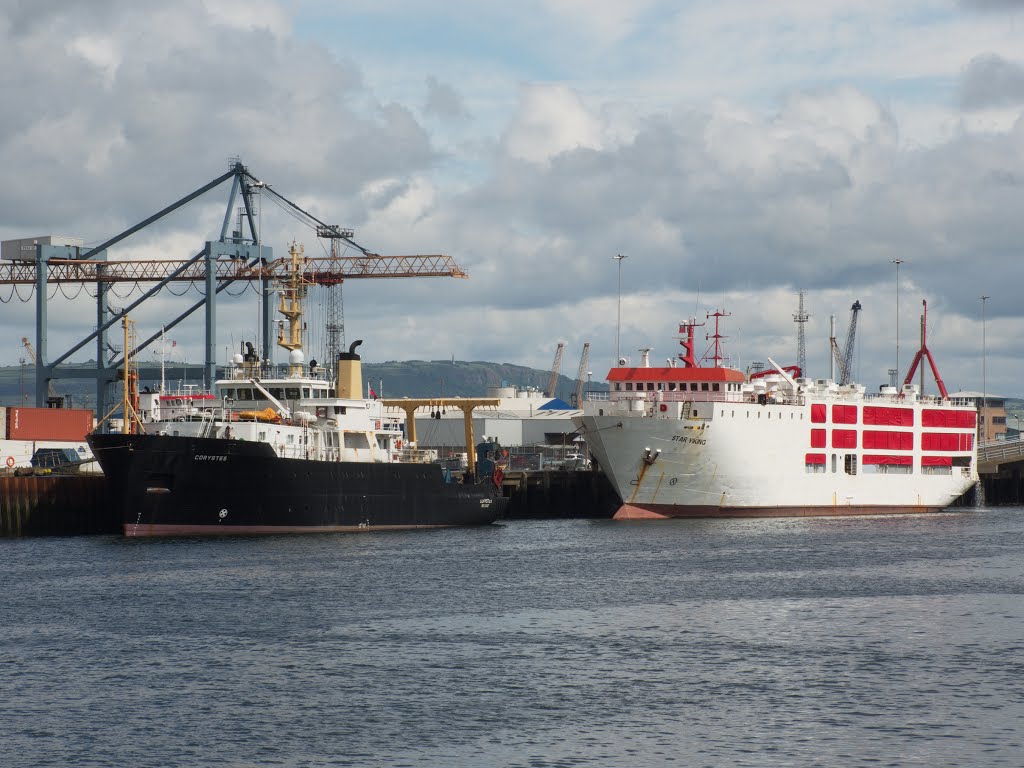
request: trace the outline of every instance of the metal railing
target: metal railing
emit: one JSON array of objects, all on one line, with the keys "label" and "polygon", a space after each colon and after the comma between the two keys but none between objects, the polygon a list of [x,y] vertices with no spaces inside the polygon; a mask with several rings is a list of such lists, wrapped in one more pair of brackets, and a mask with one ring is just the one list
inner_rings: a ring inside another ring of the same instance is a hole
[{"label": "metal railing", "polygon": [[1024,459],[1024,440],[1019,438],[1015,440],[994,441],[978,445],[978,463],[991,463],[1013,459]]}]

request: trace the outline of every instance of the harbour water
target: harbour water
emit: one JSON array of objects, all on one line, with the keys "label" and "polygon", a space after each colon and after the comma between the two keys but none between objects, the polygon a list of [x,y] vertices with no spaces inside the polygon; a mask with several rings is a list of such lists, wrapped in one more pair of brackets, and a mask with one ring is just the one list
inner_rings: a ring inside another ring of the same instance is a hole
[{"label": "harbour water", "polygon": [[835,765],[1020,766],[1024,748],[1024,508],[979,508],[925,516],[617,523],[605,520],[517,521],[485,528],[381,534],[139,541],[101,537],[0,540],[0,698],[1,766],[782,766]]}]

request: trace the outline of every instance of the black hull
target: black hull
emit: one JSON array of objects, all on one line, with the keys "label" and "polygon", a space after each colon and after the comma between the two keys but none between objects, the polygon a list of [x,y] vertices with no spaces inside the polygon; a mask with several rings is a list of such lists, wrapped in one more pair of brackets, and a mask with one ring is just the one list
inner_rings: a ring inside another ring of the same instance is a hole
[{"label": "black hull", "polygon": [[440,465],[333,462],[278,458],[267,443],[160,435],[93,434],[87,439],[108,480],[111,500],[121,508],[125,536],[226,535],[392,530],[491,524],[502,516],[509,500],[500,496],[492,484],[468,485],[446,483]]}]

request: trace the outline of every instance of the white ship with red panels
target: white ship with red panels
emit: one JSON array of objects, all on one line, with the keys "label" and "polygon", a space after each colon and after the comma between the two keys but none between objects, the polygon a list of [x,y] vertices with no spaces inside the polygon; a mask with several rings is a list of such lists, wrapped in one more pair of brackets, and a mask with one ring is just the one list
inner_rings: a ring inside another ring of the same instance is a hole
[{"label": "white ship with red panels", "polygon": [[933,512],[949,506],[977,483],[975,408],[956,404],[943,395],[921,396],[915,386],[883,387],[878,394],[867,394],[863,385],[839,385],[830,380],[794,379],[786,368],[751,378],[729,367],[648,367],[638,367],[614,367],[607,376],[611,391],[600,400],[592,394],[576,421],[593,457],[611,480],[622,502],[616,518],[804,516]]}]

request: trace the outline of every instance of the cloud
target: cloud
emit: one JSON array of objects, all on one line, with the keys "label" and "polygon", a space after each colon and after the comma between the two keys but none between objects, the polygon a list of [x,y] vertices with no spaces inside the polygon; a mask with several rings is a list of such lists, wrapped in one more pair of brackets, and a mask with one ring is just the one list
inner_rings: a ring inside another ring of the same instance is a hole
[{"label": "cloud", "polygon": [[[622,3],[530,2],[526,11],[464,3],[445,14],[400,0],[372,4],[187,2],[159,6],[111,0],[93,3],[13,3],[0,23],[0,64],[13,108],[0,111],[1,238],[62,232],[99,243],[219,175],[237,155],[263,180],[327,222],[355,228],[357,241],[380,254],[450,253],[472,279],[348,280],[344,287],[346,328],[366,340],[366,359],[491,359],[547,367],[558,339],[576,349],[589,340],[597,379],[614,354],[618,253],[629,254],[622,270],[622,349],[654,345],[657,359],[669,353],[677,320],[722,306],[730,352],[745,360],[794,356],[796,289],[808,289],[808,360],[818,373],[827,369],[827,315],[837,313],[841,330],[853,299],[863,303],[858,361],[867,384],[885,379],[895,348],[894,258],[901,258],[902,347],[911,349],[921,298],[929,300],[932,345],[949,384],[970,385],[980,356],[978,295],[988,294],[990,384],[1008,394],[1017,385],[1012,361],[1024,354],[1021,315],[1010,288],[1023,280],[1024,219],[1017,215],[1024,172],[1024,122],[1021,118],[1019,42],[1005,15],[911,5],[786,2],[756,10],[748,3]],[[226,212],[224,187],[116,247],[114,256],[185,258],[218,234]],[[315,254],[324,247],[303,224],[265,199],[259,201],[261,234],[280,257],[294,238]],[[218,344],[232,344],[255,333],[254,293],[248,291],[218,308]],[[51,350],[75,341],[92,307],[55,296],[51,303]],[[143,334],[198,297],[162,295],[137,312]],[[203,328],[197,317],[178,326],[179,348],[198,360]],[[0,305],[4,323],[30,330],[32,305]]]},{"label": "cloud", "polygon": [[1024,0],[960,0],[960,4],[966,8],[984,11],[1024,10]]},{"label": "cloud", "polygon": [[985,54],[971,60],[964,72],[960,83],[959,102],[963,109],[973,110],[1010,105],[1024,105],[1024,65],[1008,61],[1000,56],[992,54]]},{"label": "cloud", "polygon": [[424,113],[448,120],[464,119],[469,116],[463,100],[456,90],[450,85],[440,82],[433,76],[426,78],[426,83],[428,92],[423,109]]},{"label": "cloud", "polygon": [[564,151],[579,148],[595,148],[601,146],[601,122],[588,111],[577,94],[565,85],[531,84],[520,86],[520,108],[515,119],[506,132],[503,138],[504,147],[510,156],[533,163],[541,163]]}]

